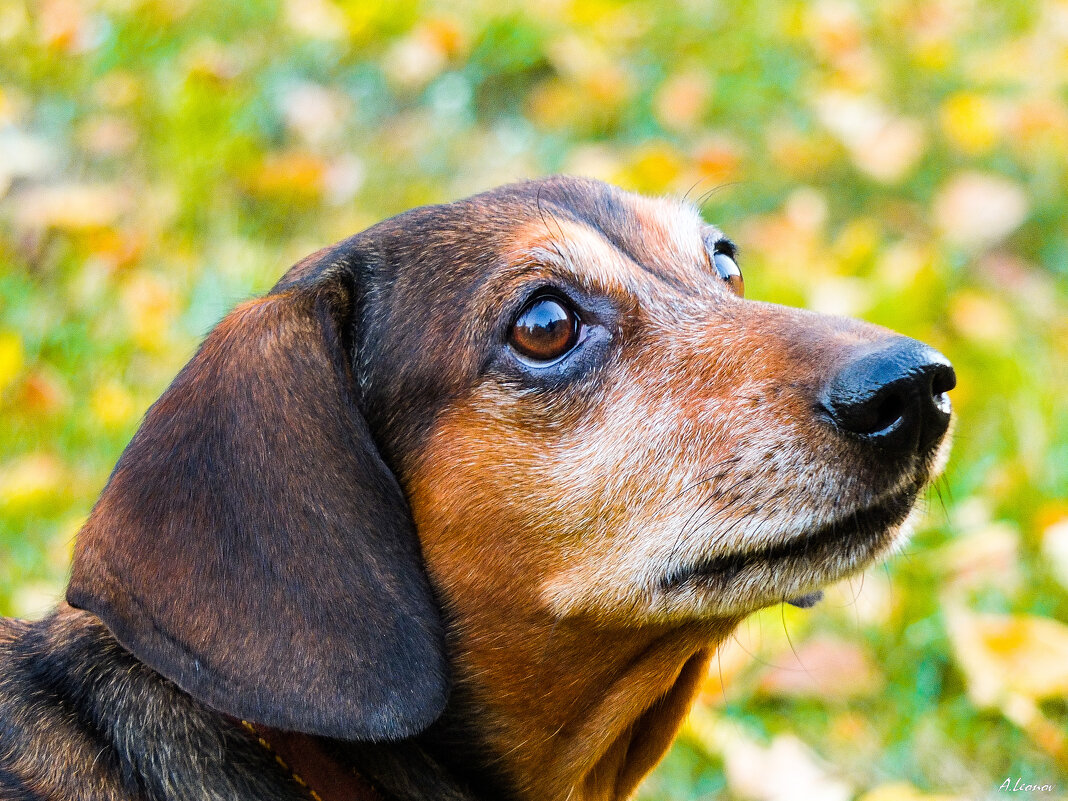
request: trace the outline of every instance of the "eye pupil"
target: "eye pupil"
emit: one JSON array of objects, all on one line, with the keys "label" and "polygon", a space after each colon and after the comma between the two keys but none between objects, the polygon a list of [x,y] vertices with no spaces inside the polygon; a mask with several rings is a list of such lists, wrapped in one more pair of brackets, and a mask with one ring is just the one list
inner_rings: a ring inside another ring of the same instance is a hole
[{"label": "eye pupil", "polygon": [[713,265],[719,277],[725,281],[733,293],[740,297],[744,296],[744,281],[740,270],[734,259],[725,252],[715,252],[712,257]]},{"label": "eye pupil", "polygon": [[560,301],[550,298],[542,298],[531,303],[521,312],[511,330],[510,341],[513,348],[521,355],[538,362],[552,361],[566,354],[574,345],[578,336],[578,321],[576,315]]}]

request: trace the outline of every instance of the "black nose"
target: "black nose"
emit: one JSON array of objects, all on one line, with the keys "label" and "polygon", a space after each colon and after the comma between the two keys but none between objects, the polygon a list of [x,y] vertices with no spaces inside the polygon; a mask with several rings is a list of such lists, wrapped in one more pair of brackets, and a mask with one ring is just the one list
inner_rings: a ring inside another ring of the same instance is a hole
[{"label": "black nose", "polygon": [[838,428],[897,455],[925,454],[946,432],[951,414],[951,405],[947,394],[957,383],[952,365],[942,354],[915,340],[899,337],[873,351],[868,347],[842,365],[825,386],[820,397],[820,405]]}]

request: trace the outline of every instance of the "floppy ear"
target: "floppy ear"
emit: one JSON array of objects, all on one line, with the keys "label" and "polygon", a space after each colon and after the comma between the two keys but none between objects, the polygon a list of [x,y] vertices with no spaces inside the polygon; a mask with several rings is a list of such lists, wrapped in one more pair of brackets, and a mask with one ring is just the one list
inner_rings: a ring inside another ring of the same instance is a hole
[{"label": "floppy ear", "polygon": [[302,261],[268,296],[240,305],[210,333],[193,359],[151,409],[119,461],[78,540],[68,602],[97,614],[126,649],[190,694],[224,713],[278,728],[347,739],[398,739],[421,731],[440,715],[448,692],[442,626],[423,568],[414,526],[399,484],[380,456],[359,407],[350,348],[357,291],[350,259],[352,245],[343,244]]}]

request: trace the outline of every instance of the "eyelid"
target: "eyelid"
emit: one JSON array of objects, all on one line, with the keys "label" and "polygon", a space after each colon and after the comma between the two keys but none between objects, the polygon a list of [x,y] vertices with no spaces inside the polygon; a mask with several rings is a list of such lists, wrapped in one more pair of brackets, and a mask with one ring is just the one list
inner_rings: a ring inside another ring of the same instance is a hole
[{"label": "eyelid", "polygon": [[720,253],[726,255],[736,261],[738,254],[738,249],[734,242],[722,236],[720,236],[711,242],[711,256]]}]

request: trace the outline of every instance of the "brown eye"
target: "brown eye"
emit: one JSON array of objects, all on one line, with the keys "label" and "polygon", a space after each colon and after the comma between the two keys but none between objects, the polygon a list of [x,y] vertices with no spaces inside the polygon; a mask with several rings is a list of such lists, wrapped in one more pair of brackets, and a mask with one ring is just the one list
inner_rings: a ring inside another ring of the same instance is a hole
[{"label": "brown eye", "polygon": [[537,362],[551,362],[561,357],[573,348],[578,339],[579,321],[574,312],[559,300],[543,297],[532,302],[521,312],[512,327],[509,340],[512,347],[522,356]]},{"label": "brown eye", "polygon": [[725,281],[733,293],[740,297],[744,297],[744,281],[740,270],[734,259],[725,252],[715,252],[712,257],[713,265],[719,277]]}]

